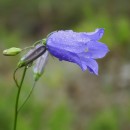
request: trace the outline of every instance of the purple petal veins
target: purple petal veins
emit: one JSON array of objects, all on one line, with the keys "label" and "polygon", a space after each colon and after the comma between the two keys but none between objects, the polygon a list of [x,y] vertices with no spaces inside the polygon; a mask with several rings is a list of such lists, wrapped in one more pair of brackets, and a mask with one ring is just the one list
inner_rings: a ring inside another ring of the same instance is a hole
[{"label": "purple petal veins", "polygon": [[71,30],[63,31],[59,31],[55,32],[48,36],[46,46],[48,50],[52,55],[56,57],[60,60],[63,60],[75,63],[80,66],[83,71],[84,71],[87,69],[92,73],[96,74],[97,76],[98,72],[98,65],[95,59],[102,58],[106,55],[109,50],[107,46],[97,40],[101,39],[104,33],[104,29],[100,28],[101,29],[97,29],[93,32],[85,33],[87,32],[80,32],[78,33]]}]

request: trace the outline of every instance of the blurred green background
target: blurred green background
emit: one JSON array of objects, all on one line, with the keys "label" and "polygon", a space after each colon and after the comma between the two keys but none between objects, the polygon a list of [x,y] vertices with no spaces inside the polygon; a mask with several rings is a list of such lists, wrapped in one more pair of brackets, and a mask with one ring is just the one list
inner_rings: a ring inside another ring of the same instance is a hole
[{"label": "blurred green background", "polygon": [[[2,51],[13,46],[20,47],[25,47],[30,45],[36,41],[45,37],[49,33],[55,30],[60,30],[73,29],[74,31],[83,32],[93,31],[97,28],[105,28],[105,33],[101,41],[107,44],[110,50],[108,54],[104,59],[98,60],[99,66],[99,76],[91,75],[88,71],[82,72],[79,67],[71,63],[65,62],[60,62],[55,58],[50,57],[44,74],[37,84],[34,91],[29,100],[20,113],[18,123],[18,130],[130,130],[130,0],[28,0],[0,0],[0,48],[1,52],[0,59],[1,57],[0,68],[0,130],[11,130],[13,124],[15,99],[17,90],[14,83],[12,75],[20,56],[12,57],[5,57],[2,55]],[[33,78],[32,73],[32,68],[30,68],[26,76],[21,95],[20,104],[24,100],[32,85]],[[17,75],[18,79],[22,76],[20,71]]]}]

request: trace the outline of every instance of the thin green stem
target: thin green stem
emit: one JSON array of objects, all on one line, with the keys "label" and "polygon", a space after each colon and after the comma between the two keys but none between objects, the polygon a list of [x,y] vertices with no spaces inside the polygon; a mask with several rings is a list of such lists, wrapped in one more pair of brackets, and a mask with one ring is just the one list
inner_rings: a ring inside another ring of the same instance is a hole
[{"label": "thin green stem", "polygon": [[19,68],[16,68],[13,74],[13,78],[15,83],[18,88],[19,88],[19,87],[16,77],[16,73]]},{"label": "thin green stem", "polygon": [[28,46],[30,47],[23,48],[22,51],[28,50],[29,49],[33,49],[35,47],[33,46]]},{"label": "thin green stem", "polygon": [[14,129],[12,130],[16,130],[17,126],[18,110],[18,106],[20,94],[22,86],[26,72],[27,69],[26,66],[25,66],[21,80],[20,85],[16,84],[18,85],[18,90],[16,98],[15,108],[15,112],[14,123]]},{"label": "thin green stem", "polygon": [[18,112],[20,111],[28,100],[32,93],[36,83],[36,81],[34,81],[33,85],[28,95],[22,105],[19,107]]},{"label": "thin green stem", "polygon": [[39,40],[37,41],[32,45],[35,46],[41,42],[43,40]]}]

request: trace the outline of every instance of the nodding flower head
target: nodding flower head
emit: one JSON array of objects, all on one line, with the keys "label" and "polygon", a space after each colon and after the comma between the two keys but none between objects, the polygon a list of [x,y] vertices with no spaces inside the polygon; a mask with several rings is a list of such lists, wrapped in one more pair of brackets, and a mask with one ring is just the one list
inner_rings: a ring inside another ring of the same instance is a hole
[{"label": "nodding flower head", "polygon": [[[63,30],[51,32],[48,36],[47,34],[47,38],[40,40],[34,43],[32,47],[34,48],[30,50],[20,59],[20,60],[18,64],[18,68],[25,66],[29,67],[29,65],[33,63],[34,60],[36,60],[36,63],[34,69],[34,74],[39,75],[40,73],[40,76],[43,72],[48,55],[48,53],[49,53],[57,58],[61,61],[63,60],[77,64],[82,70],[83,71],[87,70],[91,73],[98,75],[98,65],[96,61],[96,59],[103,58],[109,51],[108,46],[103,43],[98,41],[102,38],[102,37],[104,33],[104,29],[102,28],[98,28],[100,29],[97,29],[93,32],[74,32],[71,30],[67,30],[63,31]],[[3,51],[3,54],[6,55],[15,55],[26,49],[14,48],[14,47]],[[35,76],[34,75],[35,79],[39,78],[39,76]]]},{"label": "nodding flower head", "polygon": [[59,59],[60,61],[62,60],[72,62],[80,66],[80,67],[84,72],[87,68],[89,71],[89,72],[93,73],[97,75],[98,75],[98,65],[95,59],[102,58],[104,57],[109,50],[107,46],[104,44],[98,41],[99,40],[101,39],[104,33],[104,29],[100,28],[101,29],[97,29],[93,32],[85,33],[87,32],[80,32],[78,33],[71,30],[61,31],[56,31],[50,34],[47,38],[46,43],[46,47],[50,53],[52,55]]}]

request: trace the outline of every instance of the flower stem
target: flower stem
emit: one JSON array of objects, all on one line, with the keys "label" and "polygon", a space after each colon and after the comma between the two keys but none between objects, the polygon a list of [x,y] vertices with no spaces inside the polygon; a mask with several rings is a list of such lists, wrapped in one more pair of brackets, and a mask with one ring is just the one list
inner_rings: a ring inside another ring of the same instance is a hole
[{"label": "flower stem", "polygon": [[[27,67],[25,66],[21,80],[20,85],[16,87],[18,87],[17,97],[16,95],[15,109],[14,123],[14,129],[12,130],[16,130],[17,126],[18,110],[18,106],[20,94],[22,86],[24,79],[26,73]],[[17,83],[16,85],[18,85]]]},{"label": "flower stem", "polygon": [[20,111],[28,100],[32,93],[36,83],[36,81],[34,81],[33,86],[30,91],[28,95],[23,103],[19,108],[17,111],[18,113]]},{"label": "flower stem", "polygon": [[19,88],[19,87],[16,77],[16,73],[19,68],[16,68],[13,74],[13,78],[15,83],[18,88]]}]

